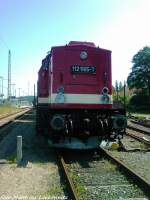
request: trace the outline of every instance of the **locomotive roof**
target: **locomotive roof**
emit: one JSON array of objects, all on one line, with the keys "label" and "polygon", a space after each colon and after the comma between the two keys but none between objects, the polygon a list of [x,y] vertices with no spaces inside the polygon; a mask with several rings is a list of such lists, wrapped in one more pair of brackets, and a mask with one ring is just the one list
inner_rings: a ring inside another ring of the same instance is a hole
[{"label": "locomotive roof", "polygon": [[82,45],[93,47],[96,47],[94,43],[92,42],[88,42],[74,41],[70,41],[68,45],[69,46]]},{"label": "locomotive roof", "polygon": [[68,45],[67,44],[62,46],[55,46],[51,47],[51,51],[56,48],[72,47],[83,47],[84,46],[88,48],[93,48],[103,50],[101,51],[106,51],[111,52],[111,50],[100,48],[99,47],[99,45],[97,48],[93,42],[86,42],[74,41],[70,41]]}]

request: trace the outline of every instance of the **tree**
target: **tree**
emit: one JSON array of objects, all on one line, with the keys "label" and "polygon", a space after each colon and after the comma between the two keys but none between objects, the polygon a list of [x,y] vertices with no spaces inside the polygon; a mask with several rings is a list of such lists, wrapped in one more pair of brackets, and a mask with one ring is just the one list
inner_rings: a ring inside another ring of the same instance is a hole
[{"label": "tree", "polygon": [[119,87],[119,91],[121,91],[123,89],[123,85],[121,81],[119,83],[118,89]]},{"label": "tree", "polygon": [[144,90],[146,89],[148,93],[149,97],[150,95],[150,47],[146,46],[143,49],[139,50],[137,54],[135,55],[134,55],[132,60],[133,64],[132,70],[127,79],[127,82],[130,89],[135,88],[140,89],[140,88]]}]

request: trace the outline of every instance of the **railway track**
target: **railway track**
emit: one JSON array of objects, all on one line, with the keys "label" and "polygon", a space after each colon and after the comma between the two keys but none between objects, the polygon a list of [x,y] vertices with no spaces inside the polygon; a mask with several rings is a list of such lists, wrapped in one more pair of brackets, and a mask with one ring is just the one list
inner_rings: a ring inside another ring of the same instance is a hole
[{"label": "railway track", "polygon": [[137,123],[135,124],[130,121],[128,121],[128,125],[127,128],[132,130],[137,131],[144,134],[149,135],[150,135],[150,128],[148,127],[143,126]]},{"label": "railway track", "polygon": [[57,152],[58,158],[65,175],[67,182],[71,198],[76,200],[83,199],[117,199],[121,198],[126,199],[130,198],[135,199],[148,199],[150,196],[150,184],[143,178],[137,174],[125,164],[113,156],[107,151],[101,148],[98,152],[72,152],[70,155],[70,152]]},{"label": "railway track", "polygon": [[21,120],[24,116],[25,114],[30,112],[33,109],[25,109],[25,110],[12,114],[8,116],[8,115],[0,119],[0,141],[6,136],[9,134],[9,133],[18,122],[17,121],[17,120]]},{"label": "railway track", "polygon": [[150,150],[150,128],[145,128],[145,127],[138,124],[135,124],[130,121],[129,120],[128,125],[126,129],[126,132],[125,137],[128,136],[140,142],[145,145],[147,149],[149,148]]},{"label": "railway track", "polygon": [[131,122],[138,125],[148,128],[150,128],[150,125],[146,124],[142,121],[142,122],[137,120],[131,119],[130,120]]},{"label": "railway track", "polygon": [[150,147],[150,135],[148,136],[140,132],[129,129],[126,130],[126,135],[127,135],[145,144]]},{"label": "railway track", "polygon": [[0,120],[4,119],[11,116],[15,115],[27,109],[23,109],[18,111],[2,114],[0,114]]},{"label": "railway track", "polygon": [[139,139],[135,138],[134,137],[134,136],[126,134],[125,136],[124,134],[124,137],[120,144],[121,144],[121,145],[119,149],[120,151],[127,152],[150,152],[150,150],[149,145],[145,144],[144,142],[140,142],[142,141],[138,138]]},{"label": "railway track", "polygon": [[56,154],[57,152],[57,155],[60,165],[63,170],[64,174],[68,187],[69,191],[68,189],[69,197],[70,195],[71,199],[75,200],[79,200],[79,198],[77,192],[75,188],[75,186],[72,179],[71,178],[70,174],[69,174],[67,165],[66,164],[63,156],[61,152],[60,151],[58,152],[57,150]]},{"label": "railway track", "polygon": [[0,128],[11,122],[22,115],[23,114],[32,109],[28,108],[27,108],[16,112],[3,114],[4,115],[0,115]]}]

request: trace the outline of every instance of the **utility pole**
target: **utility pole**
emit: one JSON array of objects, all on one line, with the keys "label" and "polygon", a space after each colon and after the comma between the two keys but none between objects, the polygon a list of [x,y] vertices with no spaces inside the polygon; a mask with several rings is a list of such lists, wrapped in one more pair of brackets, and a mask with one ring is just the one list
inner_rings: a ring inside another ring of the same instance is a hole
[{"label": "utility pole", "polygon": [[34,85],[34,108],[36,106],[36,102],[35,91],[35,83]]},{"label": "utility pole", "polygon": [[14,82],[12,85],[11,83],[12,89],[12,96],[15,96],[15,86],[16,84]]},{"label": "utility pole", "polygon": [[4,79],[1,75],[0,78],[2,83],[1,88],[2,86],[1,92],[1,96],[3,100],[4,93],[3,95],[3,81]]},{"label": "utility pole", "polygon": [[9,49],[8,54],[8,95],[7,96],[8,100],[10,100],[11,94],[11,52]]},{"label": "utility pole", "polygon": [[18,88],[18,104],[20,107],[21,103],[20,92],[21,88]]},{"label": "utility pole", "polygon": [[30,86],[30,82],[28,80],[28,95],[29,97],[29,92]]},{"label": "utility pole", "polygon": [[20,92],[21,88],[18,88],[18,96],[20,99]]}]

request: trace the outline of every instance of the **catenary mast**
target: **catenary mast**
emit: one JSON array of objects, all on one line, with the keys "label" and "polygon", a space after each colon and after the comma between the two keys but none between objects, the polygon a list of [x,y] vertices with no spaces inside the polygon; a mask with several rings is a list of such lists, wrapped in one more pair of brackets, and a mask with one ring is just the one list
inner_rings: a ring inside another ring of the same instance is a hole
[{"label": "catenary mast", "polygon": [[11,96],[11,52],[9,49],[8,56],[8,95],[7,96],[9,100]]}]

